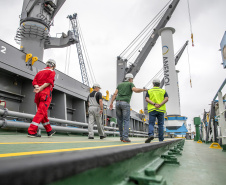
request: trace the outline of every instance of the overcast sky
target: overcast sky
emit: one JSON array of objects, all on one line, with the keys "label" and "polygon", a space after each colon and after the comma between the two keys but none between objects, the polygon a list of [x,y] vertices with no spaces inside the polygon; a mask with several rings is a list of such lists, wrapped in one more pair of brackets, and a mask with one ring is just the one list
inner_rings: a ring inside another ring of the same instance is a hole
[{"label": "overcast sky", "polygon": [[[190,0],[190,9],[192,26],[195,47],[191,46],[189,17],[188,12],[187,0],[181,0],[166,27],[173,27],[177,30],[173,36],[174,44],[174,51],[176,52],[182,47],[186,40],[190,40],[188,48],[192,85],[192,89],[190,86],[190,78],[187,49],[183,54],[176,68],[179,72],[179,85],[182,116],[188,116],[188,123],[192,123],[194,117],[202,116],[204,110],[209,111],[210,107],[209,105],[226,76],[226,69],[223,69],[221,55],[219,51],[220,46],[220,42],[226,30],[225,17],[226,0]],[[105,91],[109,90],[112,95],[116,87],[116,58],[156,15],[164,6],[169,0],[75,0],[67,0],[58,13],[55,18],[53,27],[51,27],[51,36],[56,36],[57,33],[66,32],[69,28],[69,21],[66,17],[70,14],[77,13],[79,21],[85,41],[91,63],[96,80],[102,87],[101,92],[105,95]],[[18,48],[19,47],[14,40],[19,23],[19,17],[22,8],[23,0],[10,0],[8,1],[1,1],[0,12],[0,39]],[[156,44],[145,61],[134,81],[135,87],[144,87],[149,81],[163,66],[161,44],[160,36]],[[66,49],[52,49],[45,51],[44,61],[49,58],[54,58],[57,62],[57,69],[65,73]],[[77,58],[76,47],[72,46],[69,50],[71,50],[70,59],[70,68],[67,73],[81,82],[81,76]],[[131,103],[132,109],[138,111],[143,108],[142,94],[134,94]],[[223,95],[226,91],[226,88],[223,88]]]}]

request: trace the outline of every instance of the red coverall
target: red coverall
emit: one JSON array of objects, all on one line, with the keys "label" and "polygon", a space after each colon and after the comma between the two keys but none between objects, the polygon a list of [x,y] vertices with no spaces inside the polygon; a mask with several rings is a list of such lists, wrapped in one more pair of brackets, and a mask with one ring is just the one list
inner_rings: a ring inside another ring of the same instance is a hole
[{"label": "red coverall", "polygon": [[48,67],[46,67],[46,68],[38,72],[35,77],[32,83],[33,86],[36,85],[42,86],[45,83],[50,83],[50,85],[38,93],[36,93],[34,102],[36,103],[38,109],[36,114],[32,121],[29,128],[28,129],[28,133],[31,134],[36,134],[38,129],[38,124],[41,122],[46,130],[46,132],[50,132],[52,129],[49,123],[48,117],[48,113],[47,112],[52,99],[52,91],[54,86],[55,76],[55,71],[51,69]]}]

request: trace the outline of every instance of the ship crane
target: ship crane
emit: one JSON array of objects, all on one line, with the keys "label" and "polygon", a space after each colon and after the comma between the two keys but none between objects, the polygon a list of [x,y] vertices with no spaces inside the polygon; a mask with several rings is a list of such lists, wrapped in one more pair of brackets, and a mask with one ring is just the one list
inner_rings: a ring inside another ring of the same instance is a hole
[{"label": "ship crane", "polygon": [[[129,73],[132,73],[134,77],[136,76],[147,57],[149,53],[152,49],[160,35],[166,30],[170,30],[173,34],[175,29],[171,28],[164,28],[171,17],[179,2],[179,0],[173,0],[167,3],[167,4],[156,16],[132,42],[117,58],[117,84],[121,83],[124,79],[125,75]],[[168,75],[167,80],[171,82],[167,84],[166,90],[169,94],[171,98],[167,104],[167,115],[174,115],[171,120],[167,122],[166,127],[169,129],[173,128],[177,128],[182,127],[181,123],[186,121],[187,117],[181,116],[180,109],[180,105],[179,90],[177,84],[178,79],[175,68],[175,60],[172,54],[174,54],[173,46],[173,42],[166,43],[171,47],[170,51],[163,59],[163,65],[164,63],[164,58],[168,58],[167,59],[168,66],[167,75],[164,69],[164,79]],[[187,45],[187,41],[183,48],[176,58],[176,64],[179,59]],[[177,121],[177,117],[180,117],[181,121]],[[134,47],[134,42],[139,43]],[[165,34],[169,37],[173,35]],[[172,41],[171,37],[169,40]],[[163,38],[162,41],[163,44]]]},{"label": "ship crane", "polygon": [[42,61],[45,49],[56,48],[60,48],[67,47],[77,42],[73,37],[73,33],[69,30],[67,34],[63,34],[60,38],[50,36],[50,29],[53,24],[53,20],[56,15],[66,0],[56,1],[58,0],[41,0],[43,1],[35,0],[23,0],[23,6],[20,18],[20,26],[17,31],[16,35],[15,40],[20,45],[20,49],[25,53],[29,54],[32,56],[36,56],[36,58]]},{"label": "ship crane", "polygon": [[[180,0],[173,0],[171,4],[168,3],[155,18],[156,19],[151,22],[153,25],[153,23],[158,22],[157,26],[155,27],[154,28],[152,32],[148,31],[148,33],[145,37],[141,42],[143,42],[134,50],[138,51],[139,50],[139,53],[135,60],[131,65],[127,67],[128,58],[123,58],[122,54],[126,52],[133,42],[123,51],[121,55],[117,57],[117,84],[118,84],[124,80],[125,74],[130,73],[132,73],[134,77],[136,76],[144,62],[147,57],[149,53],[152,49],[156,42],[159,37],[158,31],[162,28],[164,28],[167,23],[170,19],[172,15]],[[144,42],[144,40],[148,40],[147,41],[144,45],[141,50],[138,49]],[[143,30],[147,32],[147,27]],[[157,21],[160,20],[159,22]]]},{"label": "ship crane", "polygon": [[84,61],[84,59],[81,46],[79,34],[78,28],[77,17],[77,13],[76,13],[72,15],[69,15],[68,18],[70,19],[74,35],[74,36],[78,42],[76,43],[77,51],[80,67],[81,73],[83,84],[87,85],[88,86],[89,86],[89,82],[87,73],[86,68]]}]

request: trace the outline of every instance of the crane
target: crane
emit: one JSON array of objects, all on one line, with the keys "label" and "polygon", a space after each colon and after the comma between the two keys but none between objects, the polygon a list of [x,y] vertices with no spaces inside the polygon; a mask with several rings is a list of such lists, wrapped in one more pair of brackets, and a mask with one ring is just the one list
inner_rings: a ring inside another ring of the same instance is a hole
[{"label": "crane", "polygon": [[75,43],[77,41],[73,37],[73,33],[69,30],[67,34],[62,35],[60,38],[49,36],[50,29],[53,24],[53,20],[56,15],[65,2],[66,0],[57,1],[55,0],[23,0],[23,6],[22,11],[20,17],[20,26],[17,31],[15,38],[15,41],[20,45],[20,49],[25,53],[31,54],[37,58],[42,61],[45,49],[54,48],[60,48],[67,47]]},{"label": "crane", "polygon": [[74,35],[74,36],[78,42],[76,42],[77,51],[80,67],[81,73],[83,84],[87,85],[88,86],[89,86],[89,82],[86,68],[84,61],[82,50],[80,42],[78,27],[77,18],[77,13],[72,14],[74,15],[69,15],[68,17],[71,22]]},{"label": "crane", "polygon": [[162,28],[166,25],[174,11],[180,0],[173,0],[171,4],[168,7],[168,8],[163,16],[157,25],[154,30],[150,35],[148,40],[140,52],[135,61],[135,62],[128,67],[127,66],[128,59],[124,59],[120,56],[117,57],[117,84],[121,83],[124,80],[125,74],[130,73],[132,73],[134,77],[136,76],[144,62],[148,55],[151,50],[159,37],[158,32],[158,30]]}]

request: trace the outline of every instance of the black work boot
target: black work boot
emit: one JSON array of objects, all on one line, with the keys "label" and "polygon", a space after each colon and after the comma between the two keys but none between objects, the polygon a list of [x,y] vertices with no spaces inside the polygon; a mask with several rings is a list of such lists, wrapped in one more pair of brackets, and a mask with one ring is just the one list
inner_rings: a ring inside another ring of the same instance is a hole
[{"label": "black work boot", "polygon": [[57,132],[52,130],[49,132],[47,132],[48,137],[51,137]]},{"label": "black work boot", "polygon": [[106,138],[106,136],[100,136],[100,139],[102,139]]},{"label": "black work boot", "polygon": [[145,143],[150,143],[152,139],[153,141],[154,137],[155,136],[149,136],[145,141]]}]

